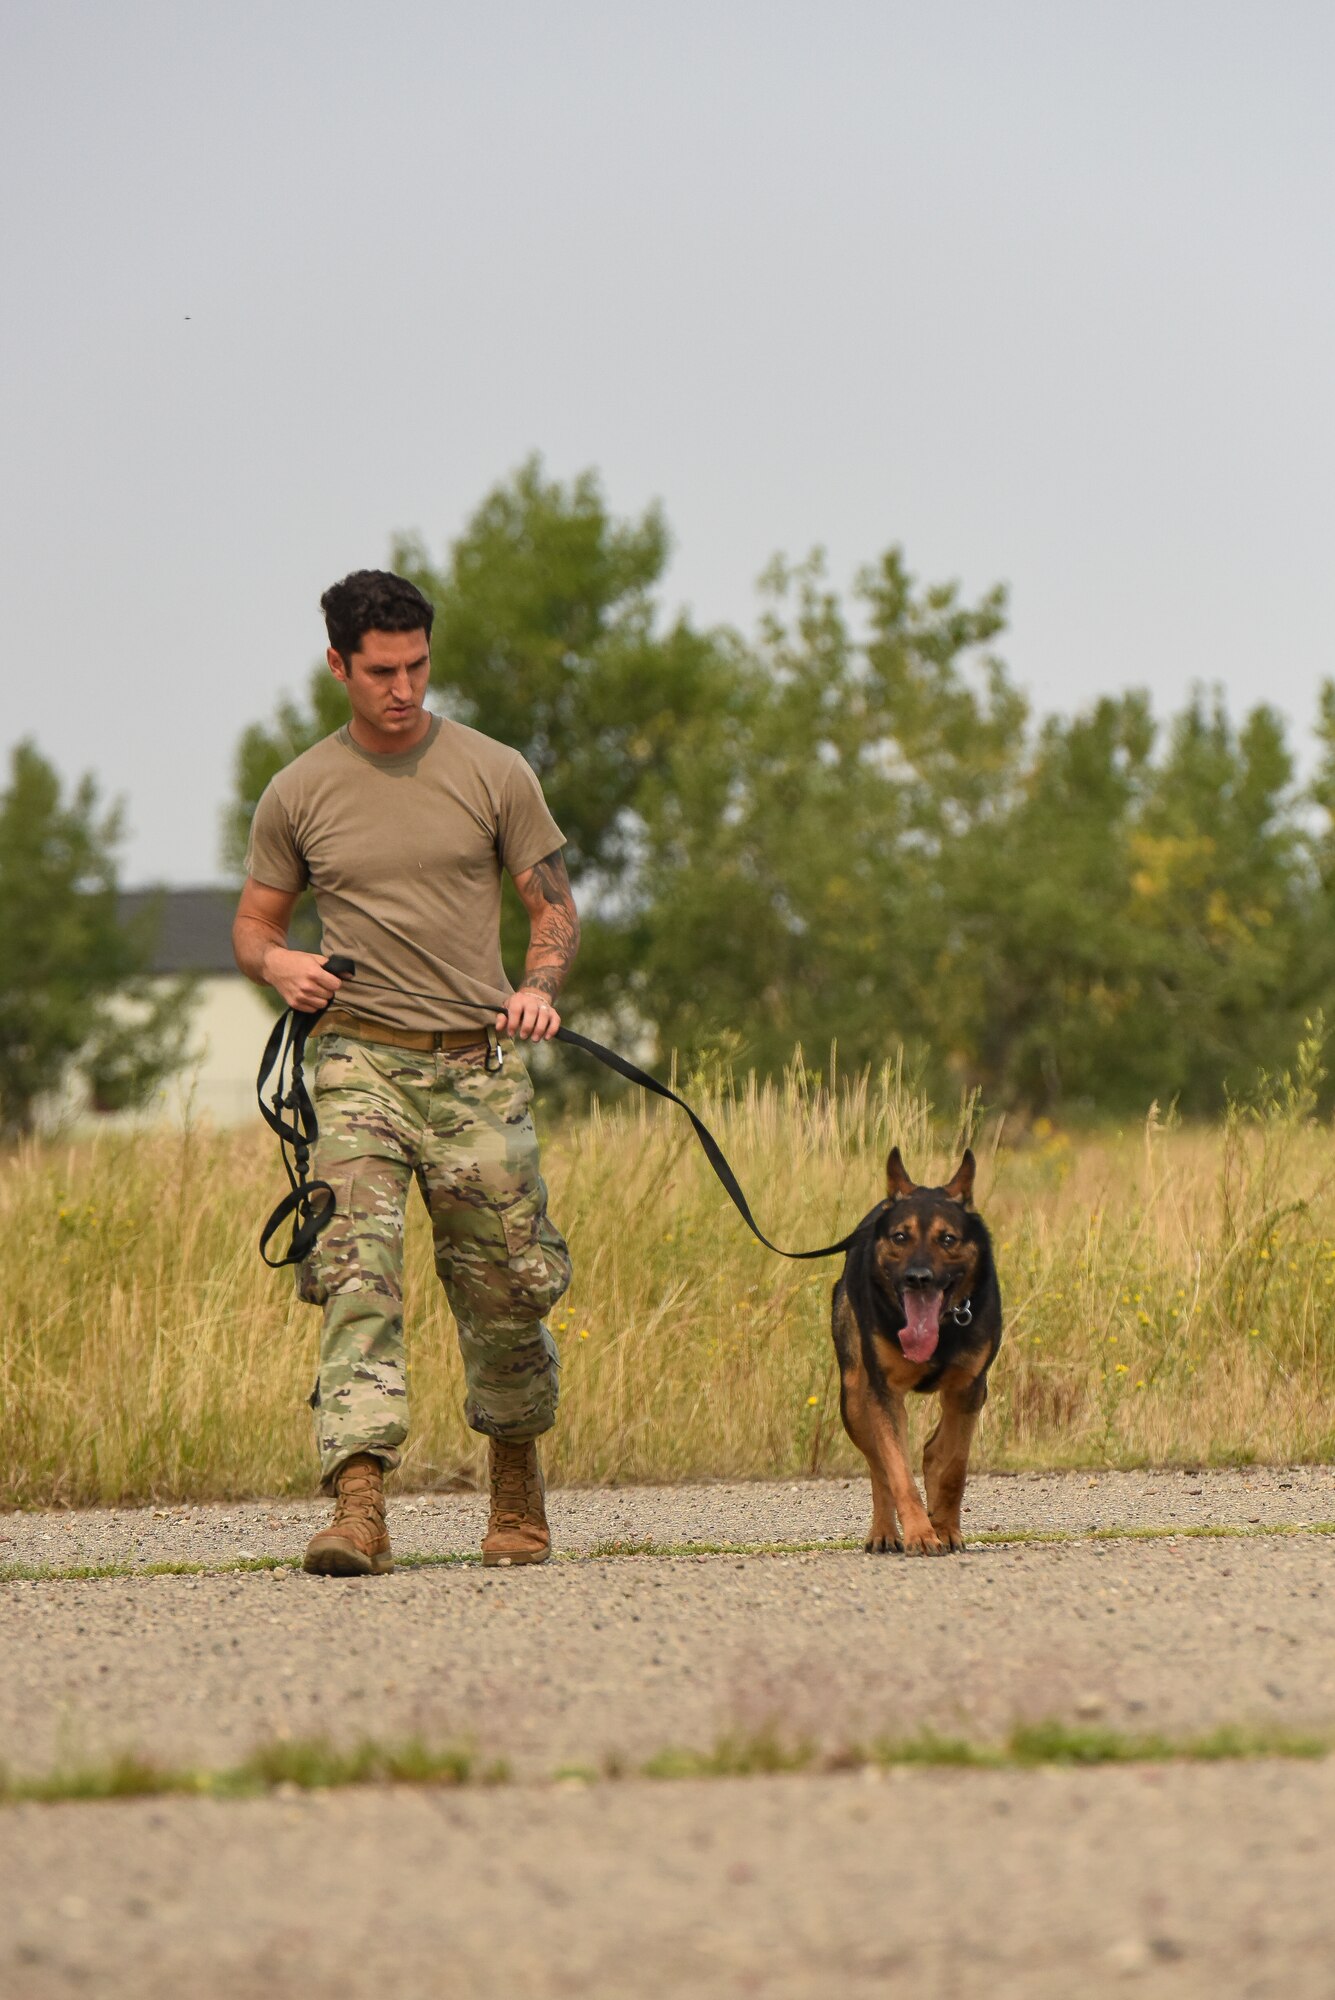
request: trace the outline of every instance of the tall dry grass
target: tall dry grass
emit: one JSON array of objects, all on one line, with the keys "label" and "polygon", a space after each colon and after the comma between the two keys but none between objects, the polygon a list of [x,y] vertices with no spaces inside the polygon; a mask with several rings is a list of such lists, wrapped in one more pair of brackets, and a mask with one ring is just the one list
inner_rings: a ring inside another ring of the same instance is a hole
[{"label": "tall dry grass", "polygon": [[[1040,1127],[1013,1146],[995,1125],[970,1133],[980,1153],[979,1201],[998,1246],[1007,1329],[974,1462],[997,1468],[1335,1457],[1335,1220],[1330,1133],[1312,1122],[1310,1078],[1301,1066],[1215,1130],[1173,1130],[1152,1116],[1141,1131],[1078,1137]],[[0,1503],[23,1506],[218,1497],[311,1490],[314,1463],[305,1401],[314,1373],[319,1317],[256,1258],[255,1234],[281,1183],[267,1135],[192,1130],[23,1149],[0,1162]],[[855,1472],[861,1463],[841,1432],[827,1318],[834,1264],[794,1265],[769,1255],[747,1236],[677,1112],[634,1100],[572,1119],[549,1134],[545,1161],[554,1214],[572,1241],[576,1284],[553,1320],[564,1358],[562,1416],[546,1450],[550,1473],[566,1483]],[[766,1230],[794,1248],[840,1235],[880,1194],[888,1145],[898,1142],[920,1179],[937,1179],[953,1163],[972,1116],[942,1125],[897,1069],[832,1085],[797,1067],[780,1087],[696,1077],[691,1094],[726,1145]],[[476,1478],[483,1445],[462,1423],[458,1355],[419,1213],[409,1230],[407,1289],[413,1429],[403,1479],[421,1485]]]}]

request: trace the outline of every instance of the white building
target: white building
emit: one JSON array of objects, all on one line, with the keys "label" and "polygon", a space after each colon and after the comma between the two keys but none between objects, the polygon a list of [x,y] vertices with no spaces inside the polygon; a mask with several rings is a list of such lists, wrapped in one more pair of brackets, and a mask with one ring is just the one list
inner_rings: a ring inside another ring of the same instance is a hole
[{"label": "white building", "polygon": [[[133,917],[150,905],[160,909],[160,925],[150,968],[154,977],[166,980],[188,974],[197,982],[191,1029],[191,1059],[185,1069],[161,1087],[153,1104],[133,1114],[121,1114],[137,1122],[205,1117],[218,1124],[233,1125],[257,1118],[255,1078],[264,1045],[276,1016],[263,991],[238,972],[231,953],[231,926],[238,890],[212,886],[125,892],[121,900],[122,916]],[[90,1107],[84,1110],[84,1119],[98,1117]]]}]

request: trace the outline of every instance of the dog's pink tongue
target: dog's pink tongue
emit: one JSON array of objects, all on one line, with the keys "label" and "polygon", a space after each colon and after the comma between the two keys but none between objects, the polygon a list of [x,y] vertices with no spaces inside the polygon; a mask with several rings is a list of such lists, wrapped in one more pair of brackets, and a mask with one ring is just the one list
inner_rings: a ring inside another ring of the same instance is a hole
[{"label": "dog's pink tongue", "polygon": [[903,1295],[903,1303],[907,1322],[899,1337],[902,1350],[907,1358],[914,1361],[924,1361],[932,1355],[938,1343],[943,1296],[939,1291],[923,1292],[906,1289]]}]

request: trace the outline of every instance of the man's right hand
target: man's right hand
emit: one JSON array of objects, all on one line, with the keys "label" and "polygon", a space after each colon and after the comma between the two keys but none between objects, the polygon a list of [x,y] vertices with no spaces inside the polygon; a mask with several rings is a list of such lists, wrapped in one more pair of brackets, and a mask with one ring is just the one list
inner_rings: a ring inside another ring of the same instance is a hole
[{"label": "man's right hand", "polygon": [[274,946],[264,955],[263,981],[274,988],[288,1006],[302,1012],[314,1012],[324,1008],[341,987],[339,978],[326,970],[320,955]]}]

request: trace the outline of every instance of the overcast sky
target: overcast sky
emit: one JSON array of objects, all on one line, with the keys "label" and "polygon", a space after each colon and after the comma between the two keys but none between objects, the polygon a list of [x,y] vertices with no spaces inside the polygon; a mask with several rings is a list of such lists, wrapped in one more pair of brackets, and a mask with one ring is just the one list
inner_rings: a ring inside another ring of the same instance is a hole
[{"label": "overcast sky", "polygon": [[561,477],[595,465],[618,512],[662,498],[676,541],[667,599],[705,621],[752,622],[755,578],[772,553],[825,544],[838,579],[896,540],[919,576],[1013,591],[1005,658],[1040,707],[1075,708],[1101,691],[1147,684],[1163,711],[1196,679],[1223,681],[1235,708],[1270,698],[1307,734],[1318,680],[1335,671],[1330,619],[1335,357],[1335,8],[1326,0],[912,0],[364,0],[0,0],[0,572],[6,647],[5,746],[28,735],[70,776],[87,769],[128,806],[127,881],[218,878],[218,825],[236,737],[321,656],[320,589],[351,567],[384,562],[395,530],[418,530],[440,555],[489,487],[535,449]]}]

